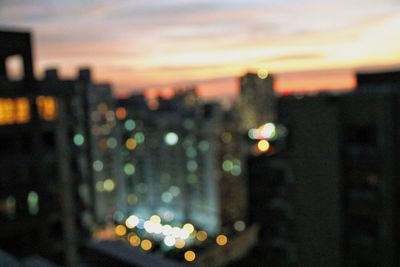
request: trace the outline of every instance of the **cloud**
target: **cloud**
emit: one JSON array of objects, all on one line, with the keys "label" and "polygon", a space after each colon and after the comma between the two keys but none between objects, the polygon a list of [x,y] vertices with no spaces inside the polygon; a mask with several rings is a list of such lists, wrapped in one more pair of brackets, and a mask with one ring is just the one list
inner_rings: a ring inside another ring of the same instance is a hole
[{"label": "cloud", "polygon": [[[400,2],[388,0],[282,0],[212,0],[174,0],[166,1],[144,0],[97,1],[81,0],[45,0],[41,1],[3,0],[0,4],[0,25],[28,27],[34,30],[38,64],[40,70],[48,65],[57,64],[72,68],[86,63],[97,67],[99,73],[114,82],[144,86],[158,84],[174,83],[180,81],[193,81],[237,75],[244,70],[266,65],[275,71],[283,71],[300,69],[355,66],[360,63],[377,62],[379,57],[387,60],[389,53],[383,57],[377,51],[376,42],[373,46],[373,36],[382,36],[380,50],[390,51],[394,58],[400,51],[395,46],[400,42],[398,37],[381,34],[382,30],[398,25],[397,20],[387,19],[400,17]],[[386,25],[378,28],[378,32],[370,31],[379,25]]]}]

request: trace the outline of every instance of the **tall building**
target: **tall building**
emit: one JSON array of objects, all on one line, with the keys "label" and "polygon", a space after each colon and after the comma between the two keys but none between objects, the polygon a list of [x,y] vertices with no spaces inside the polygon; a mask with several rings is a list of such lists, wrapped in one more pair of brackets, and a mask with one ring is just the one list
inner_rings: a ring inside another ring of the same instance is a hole
[{"label": "tall building", "polygon": [[266,71],[261,69],[256,73],[248,73],[240,78],[240,97],[239,101],[240,117],[240,128],[243,132],[247,132],[250,128],[255,128],[267,122],[275,121],[276,117],[276,105],[273,84],[274,86],[274,77]]},{"label": "tall building", "polygon": [[398,185],[395,178],[400,174],[396,162],[398,150],[398,123],[399,95],[397,91],[399,87],[396,83],[369,83],[360,83],[360,88],[354,93],[335,97],[323,96],[304,97],[300,99],[292,97],[283,98],[280,103],[280,121],[289,127],[288,149],[286,154],[294,175],[294,183],[291,189],[294,222],[295,226],[293,233],[299,266],[395,266],[399,265],[398,250],[398,232],[399,226],[397,196]]},{"label": "tall building", "polygon": [[146,219],[155,214],[161,216],[162,220],[170,223],[175,222],[182,224],[190,222],[212,233],[217,232],[220,227],[218,197],[217,193],[218,189],[216,181],[217,173],[215,144],[218,140],[214,118],[220,114],[216,106],[199,106],[197,96],[192,90],[179,93],[171,99],[159,99],[159,107],[155,112],[149,109],[144,98],[137,96],[121,101],[121,106],[117,110],[117,114],[124,127],[125,156],[124,169],[128,185],[128,213],[135,214],[140,217]]},{"label": "tall building", "polygon": [[238,127],[238,123],[239,117],[236,109],[232,109],[224,112],[219,122],[219,149],[218,167],[220,171],[218,182],[219,184],[219,200],[221,212],[221,222],[224,227],[234,229],[237,231],[242,231],[246,228],[247,212],[249,207],[248,202],[248,189],[247,172],[245,154],[246,149],[244,145],[245,140],[242,133]]},{"label": "tall building", "polygon": [[93,224],[104,225],[113,221],[113,215],[119,202],[125,198],[125,190],[121,183],[123,183],[121,157],[121,133],[115,117],[115,100],[112,95],[111,88],[108,84],[98,84],[92,81],[90,69],[85,68],[81,68],[76,79],[67,80],[58,78],[57,69],[50,69],[46,71],[44,79],[39,82],[40,86],[61,97],[70,96],[65,100],[71,107],[71,125],[74,129],[73,144],[80,149],[76,151],[86,156],[80,160],[80,166],[85,166],[85,185],[80,187],[80,192],[84,193],[87,197],[87,203],[90,203],[90,213],[87,213],[86,220],[88,226]]},{"label": "tall building", "polygon": [[30,33],[8,32],[0,32],[2,43],[0,47],[0,129],[2,153],[0,160],[0,244],[3,249],[20,257],[36,253],[67,266],[75,266],[79,260],[79,248],[86,242],[96,224],[111,222],[119,196],[123,197],[124,187],[119,185],[121,182],[119,152],[119,134],[116,123],[110,86],[92,83],[89,70],[81,70],[77,79],[65,80],[59,78],[55,69],[47,70],[42,80],[34,80],[30,38]]},{"label": "tall building", "polygon": [[[1,226],[0,237],[1,247],[17,256],[24,256],[32,254],[39,254],[53,259],[68,266],[74,266],[78,260],[78,245],[85,236],[84,226],[81,222],[81,216],[85,211],[85,202],[76,189],[78,185],[85,182],[85,166],[79,165],[79,160],[86,157],[82,154],[74,152],[71,136],[82,124],[79,120],[74,125],[70,119],[82,109],[74,109],[70,100],[75,97],[75,92],[59,93],[66,84],[59,84],[51,89],[48,82],[39,83],[33,79],[33,70],[30,39],[30,33],[8,32],[1,32],[2,42],[0,46],[0,54],[2,70],[0,74],[0,118],[1,152],[0,163],[1,167],[0,182],[0,222]],[[19,61],[20,67],[20,81],[14,81],[10,80],[12,70],[9,63],[10,57]]]}]

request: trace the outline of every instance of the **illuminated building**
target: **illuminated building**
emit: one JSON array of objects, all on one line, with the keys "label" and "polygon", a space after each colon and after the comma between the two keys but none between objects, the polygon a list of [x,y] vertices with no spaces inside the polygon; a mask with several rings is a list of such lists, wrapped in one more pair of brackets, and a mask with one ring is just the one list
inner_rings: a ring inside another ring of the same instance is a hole
[{"label": "illuminated building", "polygon": [[[35,254],[39,254],[70,266],[77,262],[77,246],[87,234],[83,220],[89,209],[82,190],[78,191],[77,188],[84,189],[86,181],[85,168],[81,161],[86,159],[84,153],[76,152],[72,138],[74,133],[84,128],[84,121],[72,119],[82,111],[84,106],[73,106],[73,100],[79,97],[76,92],[65,90],[71,87],[66,83],[53,83],[49,81],[38,82],[33,79],[33,71],[29,33],[7,32],[0,32],[1,41],[0,48],[0,137],[1,154],[0,159],[0,244],[3,249],[19,257]],[[9,62],[15,59],[20,63],[19,75],[13,73]],[[86,137],[82,131],[82,139]],[[21,80],[12,80],[16,77]]]},{"label": "illuminated building", "polygon": [[[47,70],[42,80],[35,80],[33,76],[30,41],[30,33],[0,32],[1,41],[0,48],[0,133],[1,137],[0,176],[0,246],[5,250],[19,257],[32,254],[41,254],[67,266],[75,266],[79,260],[78,247],[88,240],[91,229],[95,223],[103,223],[112,219],[118,195],[123,196],[118,190],[124,190],[119,184],[121,167],[116,167],[119,162],[117,149],[120,142],[114,116],[113,103],[109,86],[94,84],[90,79],[89,70],[81,70],[77,79],[67,80],[59,80],[56,69]],[[103,190],[95,191],[96,185]],[[20,68],[14,69],[15,64]]]},{"label": "illuminated building", "polygon": [[124,130],[123,141],[125,145],[124,158],[124,169],[126,177],[128,194],[125,206],[121,206],[120,211],[125,214],[125,218],[132,213],[145,220],[154,214],[158,214],[164,223],[182,225],[188,221],[212,236],[219,233],[221,226],[233,228],[234,224],[240,223],[240,229],[245,228],[246,196],[245,184],[243,178],[244,172],[240,153],[241,146],[237,145],[241,138],[234,123],[233,117],[222,111],[219,105],[211,103],[200,103],[194,90],[177,91],[175,96],[169,99],[158,98],[158,107],[155,111],[148,108],[145,98],[139,95],[120,101],[120,106],[117,110],[120,116],[120,121]]},{"label": "illuminated building", "polygon": [[117,122],[115,106],[116,102],[112,95],[110,86],[106,84],[97,84],[92,81],[89,69],[81,72],[80,79],[84,90],[86,94],[87,120],[87,128],[90,139],[89,143],[91,182],[91,189],[93,189],[93,195],[95,222],[98,224],[104,224],[111,223],[115,215],[116,207],[120,205],[125,201],[126,197],[123,178],[123,172],[121,142],[121,130]]},{"label": "illuminated building", "polygon": [[[217,184],[213,178],[216,177],[218,168],[214,159],[217,155],[212,142],[217,142],[217,134],[213,132],[213,118],[214,114],[212,110],[206,111],[202,105],[197,104],[198,99],[194,91],[181,92],[171,99],[159,99],[159,108],[153,111],[148,108],[144,97],[134,96],[129,99],[121,100],[120,108],[125,108],[127,117],[121,116],[121,124],[124,128],[124,141],[125,145],[124,158],[124,169],[127,181],[128,194],[127,199],[127,208],[128,214],[135,214],[142,218],[146,219],[155,214],[159,214],[164,222],[184,224],[186,222],[191,222],[212,233],[218,231],[220,225],[217,192]],[[125,112],[120,109],[121,115]]]},{"label": "illuminated building", "polygon": [[[86,69],[81,69],[76,79],[67,80],[59,78],[55,69],[46,70],[45,78],[38,83],[42,88],[50,93],[63,97],[71,110],[71,127],[73,127],[72,140],[75,148],[73,152],[76,153],[79,166],[84,169],[82,176],[84,183],[80,185],[80,194],[85,194],[86,204],[88,209],[85,216],[86,224],[89,228],[94,223],[101,225],[112,222],[115,209],[120,199],[125,199],[124,194],[124,188],[120,186],[122,177],[121,162],[120,158],[121,154],[121,141],[119,128],[116,122],[115,113],[114,100],[112,96],[110,86],[106,84],[97,84],[92,81],[90,70]],[[46,106],[38,105],[42,110],[46,119]],[[47,109],[51,111],[51,107]]]},{"label": "illuminated building", "polygon": [[248,207],[247,182],[247,174],[246,163],[244,157],[243,136],[237,125],[238,121],[236,110],[231,110],[227,111],[224,111],[219,123],[219,137],[218,148],[220,157],[219,160],[219,168],[220,172],[219,177],[219,195],[221,223],[224,227],[230,228],[240,232],[246,228],[246,220]]},{"label": "illuminated building", "polygon": [[276,117],[276,107],[274,91],[273,87],[274,83],[273,75],[269,74],[266,70],[261,69],[256,73],[248,73],[240,78],[240,97],[239,101],[240,119],[240,127],[241,131],[246,132],[250,129],[258,126],[266,122],[275,121]]}]

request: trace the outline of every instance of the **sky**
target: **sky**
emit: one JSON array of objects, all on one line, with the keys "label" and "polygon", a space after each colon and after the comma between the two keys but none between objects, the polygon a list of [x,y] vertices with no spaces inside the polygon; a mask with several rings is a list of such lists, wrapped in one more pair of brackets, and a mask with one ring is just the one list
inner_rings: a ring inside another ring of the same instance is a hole
[{"label": "sky", "polygon": [[400,1],[394,0],[195,0],[170,0],[166,1],[144,0],[44,0],[40,1],[18,0],[0,0],[0,27],[20,28],[33,31],[35,67],[38,77],[49,67],[58,67],[61,74],[66,77],[74,76],[80,66],[91,66],[96,80],[111,83],[117,95],[122,96],[145,89],[151,92],[167,87],[198,84],[202,95],[206,97],[220,96],[233,97],[238,91],[238,77],[249,71],[265,68],[277,76],[276,89],[281,92],[321,88],[349,88],[354,86],[353,70],[394,68],[400,65]]}]

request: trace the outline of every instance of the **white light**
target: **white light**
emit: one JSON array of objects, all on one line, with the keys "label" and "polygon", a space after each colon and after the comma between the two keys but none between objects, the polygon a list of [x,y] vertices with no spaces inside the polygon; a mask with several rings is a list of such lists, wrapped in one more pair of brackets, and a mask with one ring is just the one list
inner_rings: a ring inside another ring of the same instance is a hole
[{"label": "white light", "polygon": [[189,238],[190,233],[185,229],[181,229],[180,232],[179,236],[180,238],[185,240]]},{"label": "white light", "polygon": [[272,123],[267,123],[261,127],[260,130],[260,135],[262,138],[269,139],[274,138],[276,134],[276,128],[274,124]]},{"label": "white light", "polygon": [[161,224],[159,223],[155,223],[153,226],[153,232],[156,234],[160,234],[162,233],[162,229],[163,229]]},{"label": "white light", "polygon": [[139,218],[137,216],[133,215],[132,215],[128,217],[125,222],[126,226],[130,229],[134,228],[135,227],[139,224]]},{"label": "white light", "polygon": [[172,227],[169,225],[164,225],[162,228],[162,233],[166,236],[171,235],[172,233]]},{"label": "white light", "polygon": [[155,229],[154,224],[153,222],[149,221],[145,221],[144,226],[145,231],[149,233],[153,233]]},{"label": "white light", "polygon": [[253,140],[257,140],[259,138],[258,135],[258,130],[256,129],[250,129],[248,133],[249,138]]},{"label": "white light", "polygon": [[171,236],[166,236],[164,239],[165,246],[166,245],[170,247],[174,246],[176,242],[175,238]]},{"label": "white light", "polygon": [[172,230],[172,236],[176,238],[180,237],[181,231],[182,230],[178,227],[173,227]]},{"label": "white light", "polygon": [[172,146],[177,144],[179,140],[179,138],[177,134],[173,132],[170,132],[166,134],[164,138],[164,142],[168,145]]},{"label": "white light", "polygon": [[184,224],[182,228],[189,232],[189,234],[193,232],[194,231],[194,227],[191,223],[187,223],[185,224]]}]

